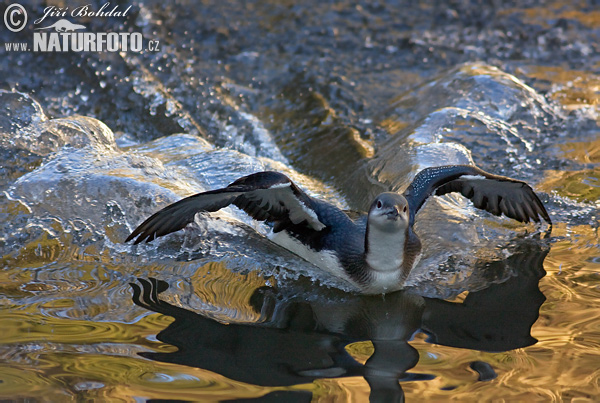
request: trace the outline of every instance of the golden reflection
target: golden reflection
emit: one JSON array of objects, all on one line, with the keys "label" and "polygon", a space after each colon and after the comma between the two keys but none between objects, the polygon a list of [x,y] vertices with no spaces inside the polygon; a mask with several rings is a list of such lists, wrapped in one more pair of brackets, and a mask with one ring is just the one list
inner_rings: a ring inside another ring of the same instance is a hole
[{"label": "golden reflection", "polygon": [[301,386],[287,387],[261,387],[231,380],[209,371],[167,363],[158,363],[139,358],[126,356],[89,354],[83,355],[50,352],[44,354],[42,360],[53,363],[53,367],[33,368],[26,364],[0,365],[0,376],[3,381],[0,395],[11,399],[23,396],[50,401],[64,401],[66,395],[80,399],[103,399],[129,401],[134,397],[140,397],[158,399],[179,399],[199,401],[215,401],[245,398],[257,398],[276,390],[301,390],[307,388]]},{"label": "golden reflection", "polygon": [[312,403],[349,402],[365,402],[369,401],[370,387],[363,377],[347,377],[349,378],[337,379],[323,379],[315,381],[317,388],[313,393]]},{"label": "golden reflection", "polygon": [[553,0],[555,1],[545,2],[543,7],[519,8],[508,8],[498,12],[499,16],[507,16],[513,14],[523,14],[526,18],[526,22],[539,24],[546,28],[550,27],[548,20],[569,19],[576,20],[584,25],[592,28],[600,26],[600,11],[596,10],[587,11],[583,12],[574,8],[573,2],[561,0]]},{"label": "golden reflection", "polygon": [[585,25],[593,28],[597,28],[600,24],[600,10],[595,10],[583,12],[579,10],[567,10],[562,12],[557,15],[558,18],[573,19],[578,21]]},{"label": "golden reflection", "polygon": [[600,198],[600,169],[588,169],[590,170],[572,171],[547,171],[545,181],[539,185],[540,189],[548,193],[555,192],[561,196],[570,198],[580,202],[586,202],[597,203]]},{"label": "golden reflection", "polygon": [[[470,362],[477,360],[491,361],[489,357],[481,357],[487,353],[464,349],[457,351],[455,348],[426,343],[426,334],[418,333],[410,344],[419,351],[420,358],[418,364],[410,372],[429,374],[434,374],[435,378],[428,381],[408,382],[402,384],[407,396],[419,396],[423,399],[435,397],[439,399],[444,396],[458,400],[467,398],[472,401],[477,401],[477,395],[472,388],[477,377],[476,373],[469,369]],[[497,368],[497,363],[493,363],[494,367]],[[482,386],[490,383],[481,383]],[[452,389],[447,391],[443,389]]]},{"label": "golden reflection", "polygon": [[372,355],[374,351],[374,347],[372,341],[361,341],[357,342],[345,346],[345,350],[355,359],[362,364],[364,364],[368,358]]},{"label": "golden reflection", "polygon": [[552,235],[558,239],[553,245],[545,261],[545,270],[549,273],[560,275],[572,274],[582,271],[588,271],[596,273],[600,273],[600,265],[598,249],[599,239],[598,228],[587,225],[579,225],[571,226],[564,223],[557,223],[554,227]]},{"label": "golden reflection", "polygon": [[600,163],[600,138],[591,141],[573,142],[569,142],[562,144],[559,146],[562,151],[564,157],[583,163]]},{"label": "golden reflection", "polygon": [[21,396],[59,402],[66,396],[88,399],[121,399],[128,401],[134,396],[162,399],[172,398],[198,400],[213,400],[260,397],[275,390],[303,390],[303,385],[286,388],[270,388],[251,385],[231,380],[209,371],[174,364],[154,362],[137,356],[138,351],[146,349],[162,352],[173,352],[176,347],[147,339],[156,334],[173,322],[173,317],[155,314],[142,317],[132,324],[64,319],[41,314],[37,305],[31,305],[16,311],[0,310],[0,320],[4,325],[4,331],[0,336],[0,343],[5,349],[18,344],[20,349],[12,349],[11,366],[0,365],[0,378],[3,382],[0,391],[0,397],[15,398]]},{"label": "golden reflection", "polygon": [[[210,262],[198,269],[192,278],[198,281],[194,281],[194,292],[203,302],[219,308],[219,312],[216,313],[216,318],[225,321],[233,319],[242,322],[257,322],[260,318],[260,313],[256,312],[249,304],[250,299],[252,295],[257,289],[266,285],[267,281],[256,271],[252,271],[246,274],[236,273],[227,268],[226,264],[222,262]],[[271,278],[269,281],[273,283],[275,280]]]},{"label": "golden reflection", "polygon": [[600,104],[600,77],[596,74],[589,72],[577,70],[572,70],[555,66],[539,66],[531,65],[523,68],[521,72],[526,75],[535,79],[547,81],[559,87],[550,90],[550,97],[560,102],[564,108],[571,110]]},{"label": "golden reflection", "polygon": [[[595,167],[591,168],[574,171],[565,171],[551,170],[547,171],[543,182],[538,185],[541,190],[550,193],[555,192],[561,196],[571,198],[580,202],[586,202],[595,203],[598,207],[598,201],[600,198],[600,169]],[[559,145],[563,157],[576,161],[583,164],[596,164],[600,162],[600,138],[591,141],[573,142],[569,142]]]},{"label": "golden reflection", "polygon": [[[20,267],[24,268],[31,267],[38,267],[46,263],[54,261],[60,256],[64,246],[58,238],[50,235],[45,231],[39,238],[35,238],[33,242],[29,242],[16,253],[12,252],[1,257],[0,264],[6,267]],[[55,233],[62,233],[59,222],[55,222],[48,227],[58,231]]]},{"label": "golden reflection", "polygon": [[36,305],[31,305],[16,311],[0,311],[0,320],[4,325],[4,331],[0,333],[0,344],[9,345],[28,343],[34,343],[42,340],[47,343],[80,343],[87,344],[109,342],[139,342],[140,334],[148,335],[155,334],[170,323],[173,319],[166,317],[160,320],[149,321],[146,316],[134,324],[127,325],[117,322],[103,322],[57,318],[39,313],[40,308]]},{"label": "golden reflection", "polygon": [[350,139],[356,143],[357,147],[357,151],[362,154],[363,158],[372,158],[374,155],[374,148],[372,144],[368,141],[362,138],[359,131],[351,127],[349,130],[350,135]]},{"label": "golden reflection", "polygon": [[409,123],[405,122],[403,122],[394,118],[386,118],[380,122],[380,124],[388,133],[393,134],[400,132],[404,128],[408,127]]}]

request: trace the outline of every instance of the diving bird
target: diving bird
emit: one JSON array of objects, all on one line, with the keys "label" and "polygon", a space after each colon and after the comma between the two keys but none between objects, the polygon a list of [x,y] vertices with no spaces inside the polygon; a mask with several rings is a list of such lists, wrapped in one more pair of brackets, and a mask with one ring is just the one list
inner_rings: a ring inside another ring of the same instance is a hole
[{"label": "diving bird", "polygon": [[183,228],[193,221],[197,213],[217,211],[232,204],[244,211],[256,220],[271,223],[270,239],[325,271],[347,281],[366,294],[379,294],[402,289],[409,273],[419,260],[421,253],[421,242],[413,230],[416,214],[429,196],[458,192],[472,201],[475,206],[496,215],[503,214],[520,222],[539,221],[541,216],[551,227],[551,220],[545,208],[530,186],[521,181],[488,173],[475,166],[465,165],[453,165],[427,168],[419,172],[403,194],[388,192],[382,193],[374,199],[368,212],[357,215],[342,210],[331,204],[308,195],[283,174],[271,171],[255,173],[238,179],[225,188],[208,191],[185,198],[164,208],[148,218],[129,235],[125,242],[135,239],[134,244],[150,241]]}]

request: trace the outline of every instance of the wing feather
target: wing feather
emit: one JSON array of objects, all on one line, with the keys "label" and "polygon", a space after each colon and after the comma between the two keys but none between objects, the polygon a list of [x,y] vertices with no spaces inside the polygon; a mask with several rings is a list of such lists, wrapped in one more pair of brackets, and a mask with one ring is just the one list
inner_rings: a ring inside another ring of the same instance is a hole
[{"label": "wing feather", "polygon": [[325,226],[319,219],[313,208],[312,199],[299,188],[286,176],[280,173],[267,171],[254,174],[241,178],[224,188],[197,194],[183,199],[164,208],[151,216],[142,223],[127,237],[126,242],[135,239],[134,244],[151,241],[158,237],[180,230],[193,221],[197,213],[204,212],[214,212],[232,204],[241,209],[256,220],[274,222],[279,229],[290,223],[306,225],[307,230],[318,231],[322,230]]},{"label": "wing feather", "polygon": [[415,215],[430,195],[441,195],[453,192],[458,192],[472,201],[475,207],[485,210],[496,215],[503,214],[518,221],[525,222],[533,221],[540,222],[542,218],[551,225],[551,220],[545,208],[531,187],[524,182],[510,178],[491,174],[482,170],[478,167],[466,165],[456,165],[428,168],[419,172],[404,194],[409,203],[411,224],[414,223]]}]

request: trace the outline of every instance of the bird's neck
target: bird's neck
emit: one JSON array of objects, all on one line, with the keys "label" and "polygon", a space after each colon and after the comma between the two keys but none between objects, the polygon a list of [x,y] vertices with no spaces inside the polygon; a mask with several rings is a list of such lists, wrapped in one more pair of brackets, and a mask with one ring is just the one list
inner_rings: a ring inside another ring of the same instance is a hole
[{"label": "bird's neck", "polygon": [[365,241],[365,257],[366,261],[372,269],[381,272],[388,272],[395,271],[401,268],[404,260],[404,251],[406,242],[408,238],[408,228],[398,230],[393,232],[380,230],[375,226],[368,226]]}]

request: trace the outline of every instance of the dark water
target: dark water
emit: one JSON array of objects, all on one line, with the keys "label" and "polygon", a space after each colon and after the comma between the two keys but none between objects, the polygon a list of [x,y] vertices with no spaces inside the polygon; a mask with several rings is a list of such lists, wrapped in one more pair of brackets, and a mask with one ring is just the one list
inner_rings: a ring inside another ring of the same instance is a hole
[{"label": "dark water", "polygon": [[[159,52],[43,53],[0,51],[0,252],[0,315],[4,330],[0,338],[0,397],[4,399],[137,401],[146,399],[223,400],[265,397],[276,401],[405,400],[596,400],[600,394],[600,313],[598,218],[600,187],[599,73],[600,7],[592,2],[447,3],[425,2],[209,2],[135,2],[127,18],[70,18],[91,32],[142,32],[145,41],[159,40]],[[245,174],[267,169],[284,172],[311,194],[343,207],[362,210],[381,190],[402,190],[424,166],[472,162],[488,171],[525,180],[536,189],[555,223],[551,238],[539,227],[524,225],[475,210],[466,199],[454,195],[430,200],[418,217],[416,230],[424,241],[425,257],[411,275],[407,291],[372,298],[355,295],[305,262],[264,239],[265,228],[233,208],[198,219],[196,225],[147,245],[133,247],[122,242],[133,228],[158,208],[192,193],[223,186]],[[43,14],[45,2],[23,3],[31,20],[21,33],[0,30],[0,42],[31,42],[35,19]]]}]

